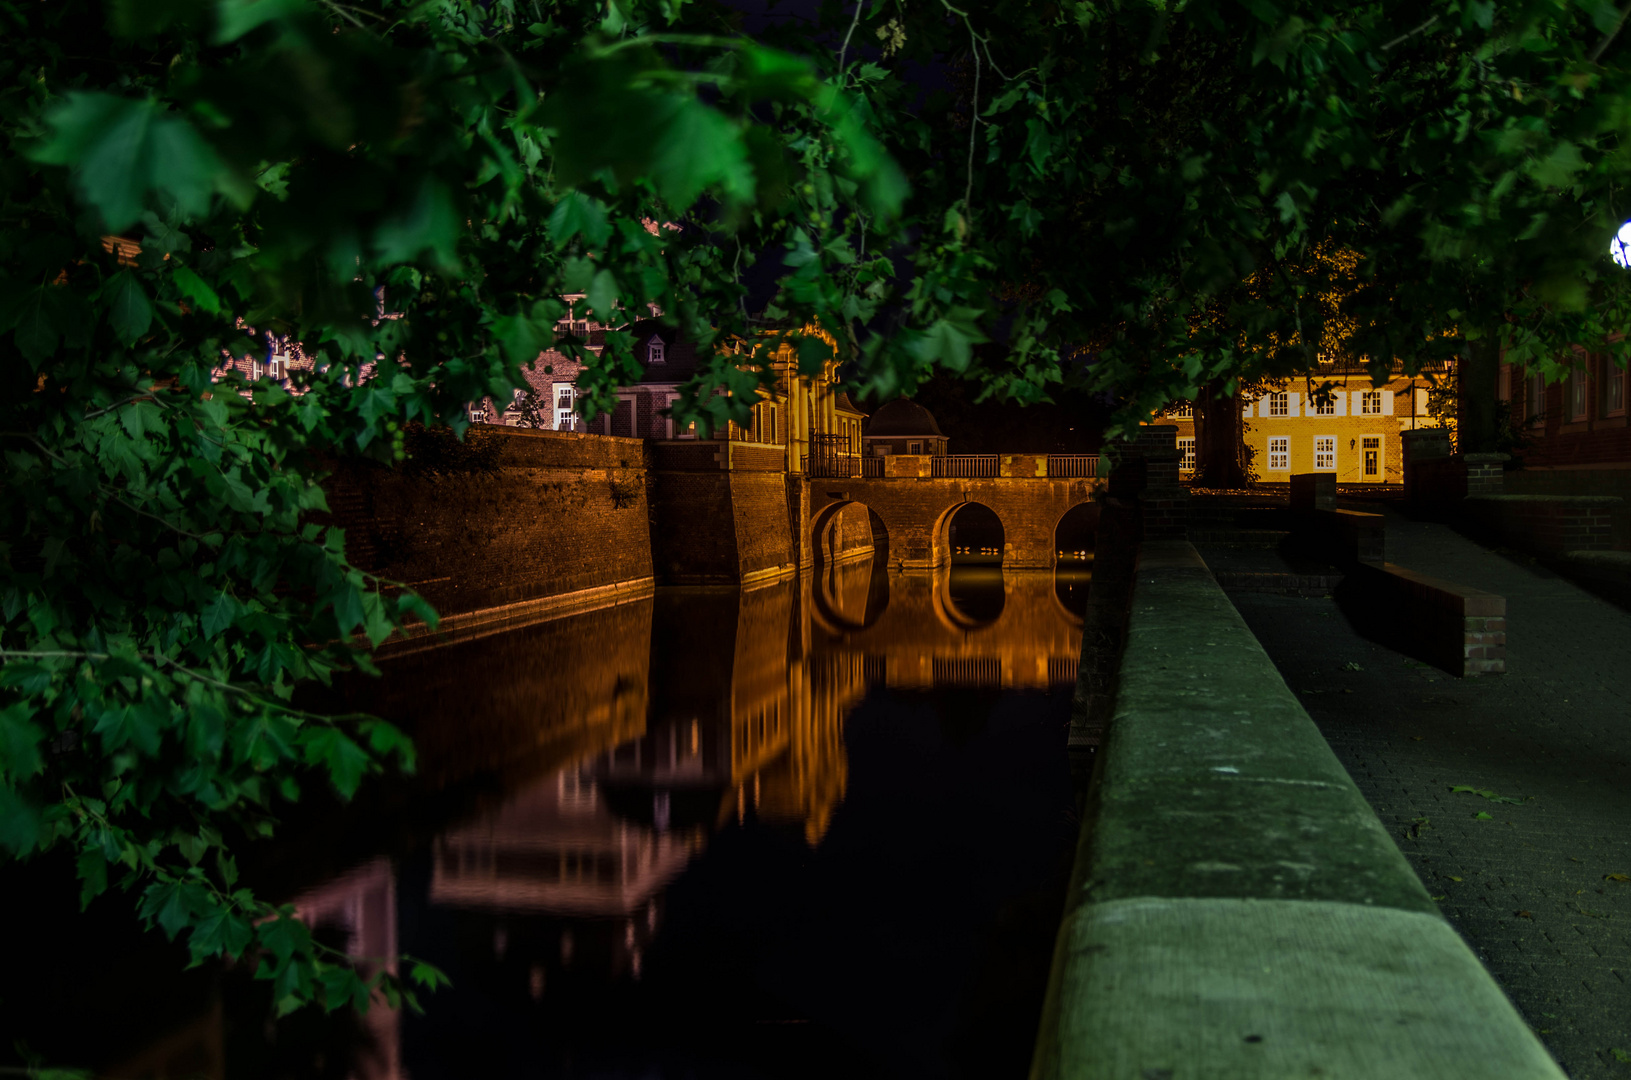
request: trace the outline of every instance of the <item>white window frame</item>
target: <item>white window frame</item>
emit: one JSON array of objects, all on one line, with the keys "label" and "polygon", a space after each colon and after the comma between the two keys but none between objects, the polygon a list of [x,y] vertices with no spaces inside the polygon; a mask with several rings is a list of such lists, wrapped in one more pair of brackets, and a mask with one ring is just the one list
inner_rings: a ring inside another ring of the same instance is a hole
[{"label": "white window frame", "polygon": [[[576,412],[576,393],[575,384],[557,382],[552,385],[551,393],[554,430],[561,431],[578,431],[579,418]],[[563,398],[566,403],[563,408]]]},{"label": "white window frame", "polygon": [[907,445],[907,455],[920,455],[924,452],[922,448],[923,444],[919,441],[910,441]]},{"label": "white window frame", "polygon": [[1321,416],[1337,416],[1337,406],[1335,394],[1322,401],[1311,397],[1312,415]]},{"label": "white window frame", "polygon": [[1360,391],[1360,415],[1374,415],[1378,416],[1382,414],[1382,392],[1378,390]]},{"label": "white window frame", "polygon": [[1267,470],[1275,472],[1288,472],[1290,468],[1289,459],[1289,436],[1273,436],[1268,439],[1268,459]]},{"label": "white window frame", "polygon": [[1267,395],[1268,404],[1266,415],[1270,417],[1285,417],[1289,415],[1289,392],[1280,392]]},{"label": "white window frame", "polygon": [[[1313,437],[1314,457],[1313,470],[1317,472],[1335,472],[1337,468],[1337,456],[1336,437],[1332,435],[1318,435]],[[1322,443],[1327,445],[1323,450]]]},{"label": "white window frame", "polygon": [[1181,437],[1176,438],[1176,446],[1180,454],[1179,468],[1181,472],[1193,472],[1195,468],[1196,458],[1195,437]]},{"label": "white window frame", "polygon": [[648,354],[648,364],[657,365],[665,363],[665,344],[661,339],[654,337],[648,344],[647,348]]},{"label": "white window frame", "polygon": [[[1377,481],[1384,481],[1386,477],[1386,440],[1381,434],[1362,434],[1359,441],[1361,453],[1361,474],[1363,478],[1368,479],[1374,476]],[[1377,471],[1373,474],[1364,472],[1364,454],[1372,448],[1377,452]],[[1373,440],[1376,442],[1374,447],[1366,445]]]}]

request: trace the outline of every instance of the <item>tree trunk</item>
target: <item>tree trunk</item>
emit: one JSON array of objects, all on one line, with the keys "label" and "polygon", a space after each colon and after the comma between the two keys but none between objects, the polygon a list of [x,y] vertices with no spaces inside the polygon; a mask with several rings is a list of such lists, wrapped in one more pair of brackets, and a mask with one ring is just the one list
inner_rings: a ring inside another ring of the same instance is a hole
[{"label": "tree trunk", "polygon": [[1499,438],[1496,409],[1499,383],[1500,341],[1498,334],[1492,334],[1466,344],[1464,355],[1458,363],[1459,373],[1456,448],[1459,453],[1491,452],[1495,449]]},{"label": "tree trunk", "polygon": [[1195,404],[1196,444],[1196,481],[1199,486],[1215,488],[1244,488],[1249,482],[1244,469],[1242,407],[1237,396],[1223,394],[1221,381],[1205,385]]}]

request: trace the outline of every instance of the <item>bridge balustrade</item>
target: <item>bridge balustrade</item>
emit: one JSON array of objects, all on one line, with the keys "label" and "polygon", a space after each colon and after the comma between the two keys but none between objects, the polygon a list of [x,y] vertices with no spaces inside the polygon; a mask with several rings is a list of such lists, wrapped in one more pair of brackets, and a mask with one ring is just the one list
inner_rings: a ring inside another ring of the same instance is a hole
[{"label": "bridge balustrade", "polygon": [[868,478],[882,478],[884,474],[884,458],[875,456],[861,459],[861,476]]},{"label": "bridge balustrade", "polygon": [[1099,455],[1049,455],[1047,461],[1047,477],[1052,478],[1096,478],[1098,475]]},{"label": "bridge balustrade", "polygon": [[997,478],[1000,474],[1000,459],[998,455],[946,455],[932,457],[931,462],[931,476],[936,477],[961,478]]}]

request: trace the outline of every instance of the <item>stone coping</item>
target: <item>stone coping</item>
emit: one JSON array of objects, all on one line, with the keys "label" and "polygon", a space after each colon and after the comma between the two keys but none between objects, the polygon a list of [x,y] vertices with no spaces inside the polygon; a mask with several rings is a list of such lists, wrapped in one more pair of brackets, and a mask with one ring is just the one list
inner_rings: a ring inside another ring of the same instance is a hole
[{"label": "stone coping", "polygon": [[1562,1073],[1437,907],[1190,543],[1149,541],[1141,549],[1115,706],[1086,814],[1032,1070],[1033,1080],[1174,1080],[1309,1076],[1388,1080],[1410,1077],[1562,1080]]},{"label": "stone coping", "polygon": [[1559,494],[1480,494],[1467,496],[1467,502],[1530,503],[1610,507],[1625,505],[1625,500],[1619,496]]}]

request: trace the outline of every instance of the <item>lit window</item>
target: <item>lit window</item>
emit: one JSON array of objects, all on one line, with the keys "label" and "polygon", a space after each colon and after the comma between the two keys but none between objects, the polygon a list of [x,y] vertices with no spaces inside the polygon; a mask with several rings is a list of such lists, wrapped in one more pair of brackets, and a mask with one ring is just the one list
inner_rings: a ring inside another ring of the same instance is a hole
[{"label": "lit window", "polygon": [[1269,416],[1287,416],[1289,412],[1289,393],[1277,393],[1269,395]]},{"label": "lit window", "polygon": [[1334,396],[1328,396],[1322,400],[1316,398],[1314,404],[1314,411],[1315,415],[1324,416],[1334,416],[1336,412]]},{"label": "lit window", "polygon": [[471,403],[468,408],[471,423],[484,423],[486,419],[486,408],[484,403]]},{"label": "lit window", "polygon": [[1334,471],[1336,467],[1336,441],[1334,436],[1315,436],[1314,441],[1314,468],[1318,471]]},{"label": "lit window", "polygon": [[1194,437],[1180,437],[1176,439],[1177,448],[1181,454],[1179,465],[1180,471],[1194,471],[1196,459],[1195,441]]},{"label": "lit window", "polygon": [[286,358],[281,354],[272,354],[268,363],[268,375],[275,380],[280,380],[286,376]]},{"label": "lit window", "polygon": [[1364,436],[1361,441],[1363,454],[1363,474],[1368,479],[1380,479],[1382,468],[1381,456],[1382,452],[1382,441],[1380,436]]},{"label": "lit window", "polygon": [[1268,470],[1273,471],[1289,471],[1289,437],[1271,437],[1269,441]]},{"label": "lit window", "polygon": [[653,338],[648,346],[648,364],[660,364],[665,363],[665,344],[659,339]]},{"label": "lit window", "polygon": [[252,361],[250,365],[250,378],[252,381],[261,379],[263,373],[262,364],[258,361]]}]

